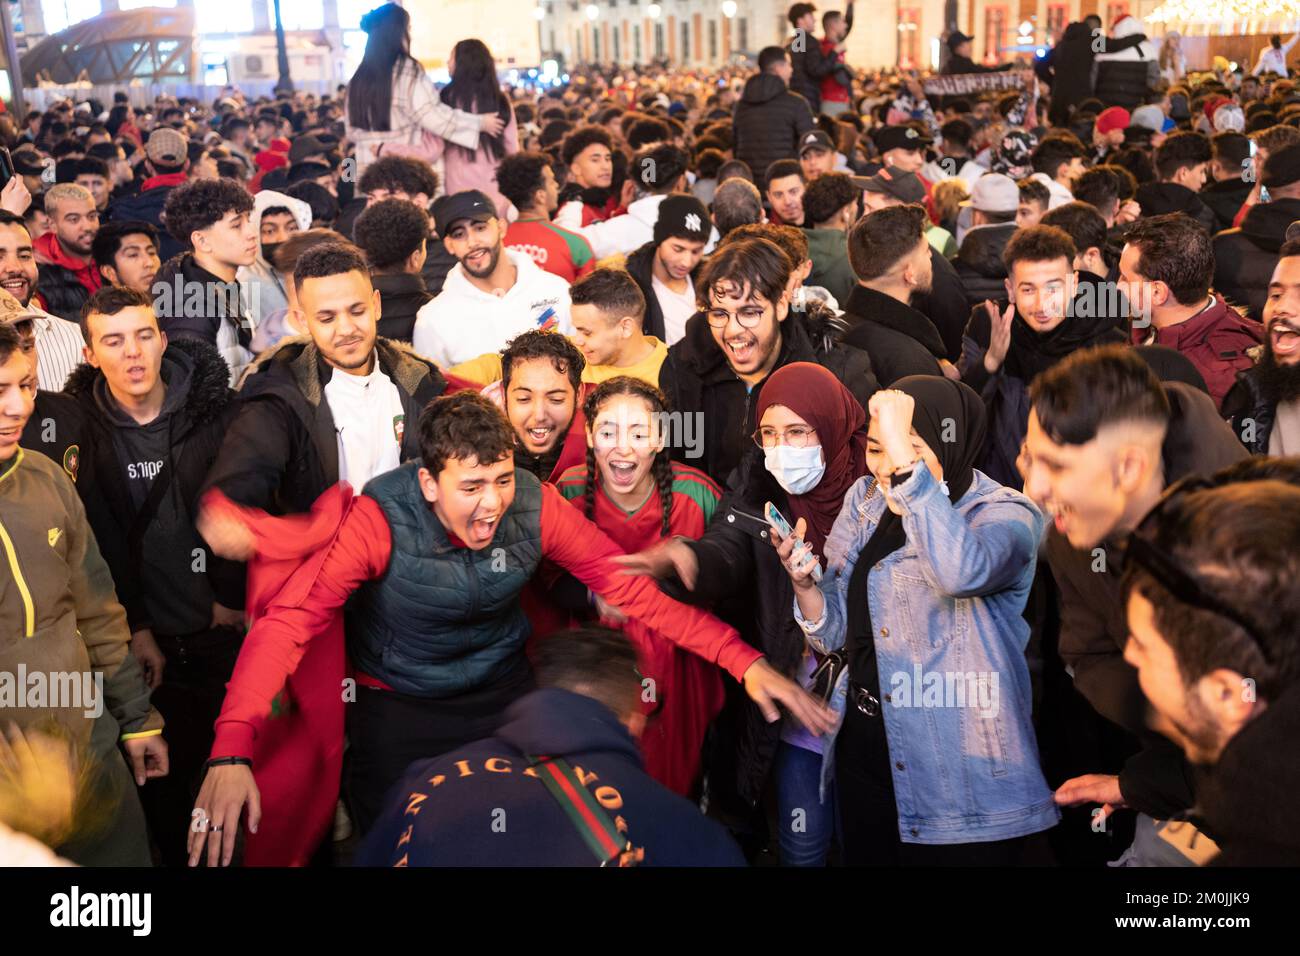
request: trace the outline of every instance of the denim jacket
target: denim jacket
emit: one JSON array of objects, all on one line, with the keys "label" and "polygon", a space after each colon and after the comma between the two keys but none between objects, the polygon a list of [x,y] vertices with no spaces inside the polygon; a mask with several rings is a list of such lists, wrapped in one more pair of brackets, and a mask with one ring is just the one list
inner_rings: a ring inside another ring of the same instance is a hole
[{"label": "denim jacket", "polygon": [[[971,487],[954,506],[928,469],[921,464],[892,494],[900,506],[908,543],[879,562],[868,579],[868,595],[881,683],[881,701],[903,843],[942,844],[997,841],[1052,828],[1061,817],[1040,768],[1031,715],[1031,687],[1024,653],[1029,631],[1022,614],[1034,574],[1045,519],[1029,499],[976,471]],[[886,502],[869,475],[851,487],[826,543],[827,571],[820,585],[826,607],[821,621],[807,622],[795,602],[794,614],[813,648],[824,654],[845,645],[847,589],[856,561],[885,511]],[[847,667],[832,693],[831,704],[842,718],[848,702]],[[822,787],[831,779],[835,747],[830,739],[824,749]]]}]

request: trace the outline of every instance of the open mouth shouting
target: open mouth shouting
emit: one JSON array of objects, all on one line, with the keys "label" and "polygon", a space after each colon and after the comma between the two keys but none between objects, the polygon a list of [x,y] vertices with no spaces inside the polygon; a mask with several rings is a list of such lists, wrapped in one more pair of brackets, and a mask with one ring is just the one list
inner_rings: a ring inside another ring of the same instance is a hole
[{"label": "open mouth shouting", "polygon": [[468,543],[472,545],[485,545],[491,541],[495,533],[495,529],[500,517],[499,513],[488,516],[481,516],[473,517],[468,526]]},{"label": "open mouth shouting", "polygon": [[607,463],[609,482],[621,491],[631,490],[636,484],[640,477],[639,463],[635,460],[631,461],[616,460],[611,458]]},{"label": "open mouth shouting", "polygon": [[737,368],[747,369],[753,366],[758,361],[758,342],[756,337],[747,333],[743,333],[726,339],[726,350],[733,366]]},{"label": "open mouth shouting", "polygon": [[19,274],[9,274],[0,280],[0,287],[12,295],[21,302],[26,302],[31,287],[31,283],[26,276]]},{"label": "open mouth shouting", "polygon": [[553,423],[530,423],[521,433],[524,445],[530,453],[537,454],[543,453],[551,448],[555,440],[557,429]]}]

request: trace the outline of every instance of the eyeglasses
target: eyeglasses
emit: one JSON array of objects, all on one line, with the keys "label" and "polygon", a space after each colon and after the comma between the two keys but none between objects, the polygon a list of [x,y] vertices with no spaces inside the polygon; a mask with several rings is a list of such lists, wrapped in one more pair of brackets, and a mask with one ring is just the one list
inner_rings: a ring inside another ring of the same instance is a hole
[{"label": "eyeglasses", "polygon": [[783,445],[795,448],[804,448],[815,443],[816,429],[806,425],[797,425],[784,429],[779,429],[772,427],[761,427],[755,430],[751,437],[754,442],[761,448],[768,449]]},{"label": "eyeglasses", "polygon": [[711,309],[706,312],[707,323],[713,328],[725,328],[733,316],[741,327],[748,329],[755,329],[762,321],[765,311],[762,307],[752,306],[743,308],[734,314],[722,309]]},{"label": "eyeglasses", "polygon": [[1152,540],[1160,515],[1180,511],[1187,496],[1195,492],[1220,487],[1219,483],[1197,476],[1189,476],[1169,488],[1156,506],[1143,520],[1139,528],[1129,535],[1125,548],[1125,559],[1145,571],[1181,603],[1213,613],[1235,623],[1251,638],[1266,662],[1273,663],[1256,626],[1239,611],[1208,592],[1197,578],[1179,566],[1174,557]]}]

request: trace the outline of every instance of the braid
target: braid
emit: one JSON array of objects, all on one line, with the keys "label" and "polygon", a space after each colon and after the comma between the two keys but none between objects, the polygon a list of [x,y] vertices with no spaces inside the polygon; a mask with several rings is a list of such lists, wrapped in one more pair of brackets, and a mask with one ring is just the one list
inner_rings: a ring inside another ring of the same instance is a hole
[{"label": "braid", "polygon": [[674,481],[673,471],[670,458],[661,451],[656,456],[652,466],[652,473],[656,480],[663,510],[663,517],[662,528],[664,537],[668,537],[670,533],[673,498],[672,490]]},{"label": "braid", "polygon": [[589,519],[593,519],[594,509],[594,500],[596,492],[598,471],[596,464],[594,447],[589,443],[586,453],[586,479],[584,487],[585,505],[585,516]]}]

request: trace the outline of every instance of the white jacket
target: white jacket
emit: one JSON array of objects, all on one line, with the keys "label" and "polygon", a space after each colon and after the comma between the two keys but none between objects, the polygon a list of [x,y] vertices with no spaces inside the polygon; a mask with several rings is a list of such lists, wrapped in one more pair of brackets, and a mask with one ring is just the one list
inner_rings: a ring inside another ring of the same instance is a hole
[{"label": "white jacket", "polygon": [[518,334],[547,324],[566,335],[571,334],[569,285],[561,278],[540,269],[529,255],[507,248],[503,251],[518,270],[515,284],[500,297],[481,290],[471,283],[459,263],[449,271],[441,293],[418,310],[412,340],[415,351],[445,368],[501,349]]},{"label": "white jacket", "polygon": [[[667,194],[648,196],[630,203],[626,214],[585,226],[581,224],[582,204],[576,200],[563,204],[554,219],[555,224],[584,236],[589,241],[598,260],[612,255],[631,253],[653,239],[659,205],[667,198]],[[709,254],[720,239],[716,227],[712,227],[709,241],[704,251]]]},{"label": "white jacket", "polygon": [[282,278],[263,254],[260,237],[261,216],[269,208],[284,207],[293,215],[300,231],[309,230],[312,224],[311,207],[307,202],[272,190],[261,190],[254,197],[254,208],[250,218],[259,235],[257,256],[251,265],[238,267],[237,278],[242,288],[250,294],[246,308],[257,327],[272,313],[287,308],[288,300]]},{"label": "white jacket", "polygon": [[1049,191],[1049,201],[1048,206],[1049,210],[1073,201],[1073,196],[1069,189],[1041,172],[1036,172],[1030,178],[1043,183]]}]

